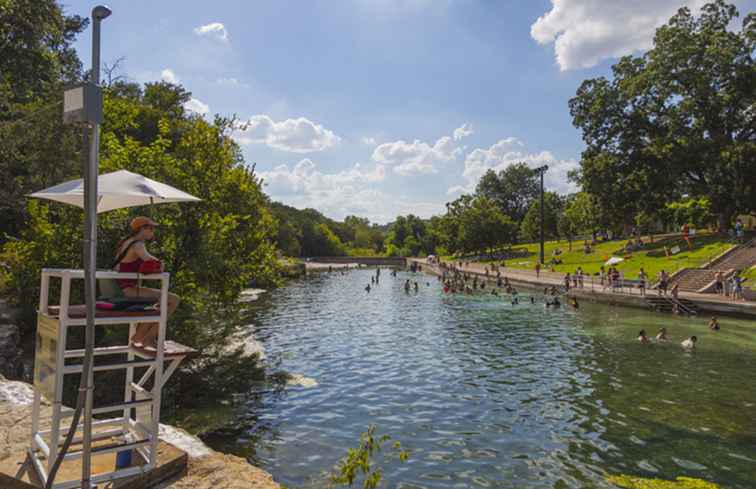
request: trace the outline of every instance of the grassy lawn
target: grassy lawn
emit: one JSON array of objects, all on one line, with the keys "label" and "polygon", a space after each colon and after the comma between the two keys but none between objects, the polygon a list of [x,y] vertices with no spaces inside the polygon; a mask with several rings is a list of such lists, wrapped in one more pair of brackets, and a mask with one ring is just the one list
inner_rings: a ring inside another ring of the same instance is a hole
[{"label": "grassy lawn", "polygon": [[743,273],[742,275],[748,279],[747,283],[744,285],[751,287],[756,287],[756,266],[754,267],[753,267],[749,270]]},{"label": "grassy lawn", "polygon": [[[726,237],[714,235],[704,235],[691,238],[693,249],[689,251],[684,241],[678,238],[673,238],[651,243],[644,237],[645,244],[642,250],[627,254],[622,250],[626,241],[612,241],[595,245],[590,254],[584,254],[582,242],[573,242],[573,251],[569,251],[567,241],[551,241],[545,243],[545,262],[549,262],[557,248],[561,249],[561,264],[555,266],[556,272],[574,272],[578,266],[582,268],[583,272],[592,274],[598,272],[601,265],[612,256],[626,258],[616,266],[629,279],[637,278],[638,272],[643,267],[650,279],[655,280],[658,273],[663,269],[670,273],[682,268],[700,266],[732,246]],[[520,258],[513,258],[506,261],[506,267],[533,269],[538,258],[539,244],[529,244],[522,246],[517,246],[512,249],[528,254]],[[666,257],[664,250],[664,246],[670,249],[677,245],[682,249],[680,253]],[[750,270],[751,276],[756,276],[756,271]]]}]

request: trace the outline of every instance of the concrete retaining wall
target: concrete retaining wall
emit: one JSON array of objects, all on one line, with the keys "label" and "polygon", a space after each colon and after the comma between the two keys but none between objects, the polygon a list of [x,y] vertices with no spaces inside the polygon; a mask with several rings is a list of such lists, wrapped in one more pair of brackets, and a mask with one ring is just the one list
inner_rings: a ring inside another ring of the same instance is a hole
[{"label": "concrete retaining wall", "polygon": [[366,257],[344,256],[340,256],[336,257],[312,257],[308,258],[309,261],[321,263],[329,263],[338,264],[355,263],[370,266],[400,266],[402,267],[406,265],[406,259],[401,257]]}]

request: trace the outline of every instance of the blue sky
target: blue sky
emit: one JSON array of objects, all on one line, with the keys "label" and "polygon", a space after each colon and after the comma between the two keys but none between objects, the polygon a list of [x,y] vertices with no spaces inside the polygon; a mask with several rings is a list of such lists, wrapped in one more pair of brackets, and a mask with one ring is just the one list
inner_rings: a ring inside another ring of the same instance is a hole
[{"label": "blue sky", "polygon": [[[567,104],[583,79],[608,74],[615,57],[648,49],[654,30],[683,4],[698,10],[703,0],[449,0],[169,1],[115,0],[108,3],[114,14],[103,25],[103,61],[125,56],[122,73],[138,82],[162,79],[179,82],[194,94],[188,107],[199,113],[233,115],[250,124],[236,135],[248,163],[255,163],[271,197],[300,208],[313,207],[338,220],[351,213],[386,223],[399,214],[413,213],[425,217],[444,210],[444,203],[471,189],[487,168],[501,169],[520,160],[534,166],[550,165],[547,187],[564,193],[575,189],[566,179],[566,172],[577,165],[582,147],[580,133],[572,126]],[[64,2],[65,12],[87,15],[95,3],[77,1]],[[90,63],[90,31],[79,38],[77,48],[86,65]],[[738,2],[742,14],[755,9],[756,0]]]}]

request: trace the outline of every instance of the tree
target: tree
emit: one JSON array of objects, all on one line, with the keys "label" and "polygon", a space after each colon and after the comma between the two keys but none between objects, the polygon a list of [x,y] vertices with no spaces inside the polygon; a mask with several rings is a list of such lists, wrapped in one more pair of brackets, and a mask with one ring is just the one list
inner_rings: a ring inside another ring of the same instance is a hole
[{"label": "tree", "polygon": [[599,212],[593,198],[590,194],[583,192],[579,192],[570,196],[565,199],[564,210],[561,215],[558,224],[560,234],[568,239],[570,244],[570,248],[575,237],[582,234],[589,234],[597,229],[599,221]]},{"label": "tree", "polygon": [[77,16],[65,16],[57,2],[50,0],[6,0],[0,3],[0,181],[4,183],[0,188],[0,245],[9,237],[18,236],[24,223],[29,219],[25,195],[75,176],[79,174],[79,134],[71,127],[62,125],[62,94],[64,85],[82,80],[81,64],[73,47],[74,37],[86,27],[87,20]]},{"label": "tree", "polygon": [[[564,200],[556,192],[544,192],[544,234],[546,239],[554,239],[560,236],[558,224],[564,208]],[[535,199],[531,203],[525,216],[520,226],[520,238],[530,241],[535,241],[540,239],[540,199]]]},{"label": "tree", "polygon": [[586,148],[582,155],[580,170],[575,176],[584,190],[596,196],[602,208],[628,224],[640,211],[650,215],[661,210],[668,201],[677,200],[685,193],[697,198],[707,196],[710,200],[712,212],[718,215],[721,228],[727,226],[736,214],[752,212],[756,206],[756,67],[753,56],[756,51],[756,13],[747,14],[740,31],[730,31],[727,26],[739,15],[737,9],[723,0],[704,5],[697,19],[684,7],[656,32],[653,48],[640,57],[627,56],[613,66],[613,80],[599,78],[585,81],[569,104],[574,125],[582,130]]},{"label": "tree", "polygon": [[[188,204],[167,204],[107,212],[98,216],[98,264],[108,267],[112,261],[117,242],[128,234],[128,222],[133,215],[146,213],[160,223],[157,241],[150,245],[150,251],[161,259],[171,274],[171,287],[182,299],[181,306],[169,320],[168,337],[203,351],[203,360],[179,374],[191,377],[192,381],[182,384],[191,392],[189,400],[212,395],[219,390],[238,383],[228,375],[223,386],[212,386],[213,382],[196,385],[240,358],[227,349],[230,340],[243,323],[235,320],[240,292],[246,287],[276,285],[278,278],[274,240],[277,225],[268,209],[268,202],[253,168],[245,165],[240,148],[230,136],[235,125],[233,120],[218,118],[211,122],[173,107],[158,112],[144,96],[126,97],[106,91],[101,153],[101,172],[126,169],[182,189],[201,198],[200,202]],[[15,239],[7,241],[0,250],[0,259],[5,265],[0,271],[0,293],[21,306],[23,334],[32,333],[39,294],[39,274],[42,267],[81,268],[82,209],[57,203],[23,200],[27,207],[24,220],[16,224],[19,232]],[[154,94],[163,100],[180,100],[173,94]],[[174,86],[157,84],[153,90],[179,90]],[[78,166],[75,159],[59,161],[60,166]],[[148,127],[158,128],[153,137],[142,137]],[[182,382],[172,384],[180,389]]]},{"label": "tree", "polygon": [[386,240],[387,245],[391,250],[391,254],[402,256],[417,256],[421,254],[429,254],[434,252],[436,243],[434,238],[429,236],[426,224],[422,219],[416,216],[410,214],[406,216],[398,216],[395,222],[391,224]]},{"label": "tree", "polygon": [[485,197],[477,197],[466,206],[459,217],[459,247],[462,252],[476,252],[485,251],[491,254],[496,247],[513,243],[516,236],[517,225],[507,216],[503,214],[492,200]]},{"label": "tree", "polygon": [[475,194],[490,199],[497,204],[501,212],[508,216],[517,224],[521,223],[531,202],[539,196],[539,181],[535,172],[524,163],[519,163],[510,166],[496,173],[492,170],[488,170],[483,176],[477,185]]}]

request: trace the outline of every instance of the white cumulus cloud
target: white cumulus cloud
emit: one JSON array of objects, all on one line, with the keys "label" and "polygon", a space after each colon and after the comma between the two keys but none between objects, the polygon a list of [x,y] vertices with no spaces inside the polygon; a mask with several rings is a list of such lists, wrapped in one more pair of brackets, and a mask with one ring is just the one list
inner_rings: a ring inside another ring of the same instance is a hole
[{"label": "white cumulus cloud", "polygon": [[591,67],[608,58],[616,58],[641,50],[645,50],[651,47],[655,30],[664,23],[682,7],[686,6],[696,12],[707,0],[552,0],[552,8],[533,23],[531,27],[531,37],[540,44],[554,43],[556,60],[562,71]]},{"label": "white cumulus cloud", "polygon": [[198,99],[192,97],[189,101],[184,104],[184,108],[190,111],[204,116],[209,113],[209,106]]},{"label": "white cumulus cloud", "polygon": [[272,148],[287,152],[304,153],[323,151],[339,144],[341,138],[326,128],[303,117],[276,122],[269,115],[261,114],[252,116],[247,122],[247,128],[236,131],[234,137],[241,144],[264,144]]},{"label": "white cumulus cloud", "polygon": [[471,125],[465,122],[463,125],[455,129],[453,133],[453,138],[458,141],[468,136],[473,134],[474,132]]},{"label": "white cumulus cloud", "polygon": [[373,146],[377,145],[377,141],[375,137],[362,137],[361,140],[362,143],[369,146]]},{"label": "white cumulus cloud", "polygon": [[178,84],[179,83],[179,79],[174,72],[169,68],[167,68],[162,70],[160,77],[162,81],[174,84]]},{"label": "white cumulus cloud", "polygon": [[444,205],[440,202],[412,201],[380,190],[379,185],[386,177],[385,167],[379,163],[369,167],[357,164],[348,169],[332,173],[327,173],[320,170],[312,160],[305,157],[292,167],[280,165],[269,171],[264,171],[257,173],[263,180],[265,191],[275,200],[279,200],[298,208],[314,208],[332,218],[341,219],[351,214],[369,218],[373,222],[385,223],[391,221],[398,215],[405,215],[409,213],[425,217],[442,212]]},{"label": "white cumulus cloud", "polygon": [[219,22],[213,22],[208,24],[202,25],[193,29],[194,33],[199,36],[209,36],[223,42],[229,42],[229,35],[227,30],[224,24]]},{"label": "white cumulus cloud", "polygon": [[467,183],[449,188],[448,193],[473,192],[480,178],[490,169],[497,172],[517,163],[526,163],[529,167],[534,168],[548,164],[549,168],[545,175],[544,182],[547,189],[562,193],[567,193],[576,191],[575,185],[568,181],[567,175],[569,171],[578,167],[578,162],[573,159],[564,160],[556,158],[550,151],[528,152],[524,150],[524,144],[516,138],[510,137],[498,141],[487,149],[477,148],[466,155],[462,177]]},{"label": "white cumulus cloud", "polygon": [[[403,176],[407,176],[438,173],[438,165],[457,159],[465,149],[457,144],[457,139],[449,136],[443,136],[434,143],[430,144],[419,140],[408,142],[401,140],[381,144],[374,149],[372,156],[373,161],[383,164],[394,165],[394,172]],[[454,134],[466,126],[456,129]]]}]

